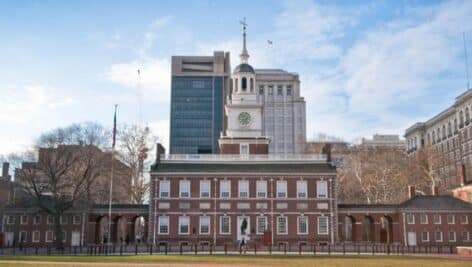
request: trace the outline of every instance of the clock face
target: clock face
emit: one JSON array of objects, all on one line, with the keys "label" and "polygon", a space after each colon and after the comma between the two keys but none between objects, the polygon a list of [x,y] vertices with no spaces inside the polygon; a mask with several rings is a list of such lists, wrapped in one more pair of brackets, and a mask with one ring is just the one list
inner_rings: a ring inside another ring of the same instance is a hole
[{"label": "clock face", "polygon": [[240,113],[238,117],[239,121],[242,126],[247,126],[251,122],[251,118],[250,114],[246,112],[241,112],[243,113]]}]

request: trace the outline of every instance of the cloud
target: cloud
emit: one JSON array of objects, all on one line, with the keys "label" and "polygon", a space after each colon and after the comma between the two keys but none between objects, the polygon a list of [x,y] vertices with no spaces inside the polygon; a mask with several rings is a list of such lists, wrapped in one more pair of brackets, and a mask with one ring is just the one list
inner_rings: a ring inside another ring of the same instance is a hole
[{"label": "cloud", "polygon": [[149,127],[152,131],[158,138],[160,143],[168,150],[169,150],[170,146],[169,145],[169,132],[170,124],[169,120],[161,120],[150,122],[148,125]]}]

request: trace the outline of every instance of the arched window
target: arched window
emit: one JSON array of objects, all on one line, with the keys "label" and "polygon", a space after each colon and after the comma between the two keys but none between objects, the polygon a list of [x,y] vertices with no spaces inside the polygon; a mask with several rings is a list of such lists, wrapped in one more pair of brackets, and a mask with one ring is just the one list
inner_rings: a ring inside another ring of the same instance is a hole
[{"label": "arched window", "polygon": [[461,110],[459,114],[459,128],[462,128],[464,124],[464,120],[463,111]]},{"label": "arched window", "polygon": [[446,139],[446,127],[444,124],[442,127],[442,138],[443,140]]},{"label": "arched window", "polygon": [[252,78],[250,78],[250,92],[254,92],[254,79]]},{"label": "arched window", "polygon": [[427,135],[427,144],[430,145],[431,145],[431,137],[429,132]]},{"label": "arched window", "polygon": [[241,81],[241,87],[242,91],[246,91],[247,87],[247,78],[245,77],[243,77]]},{"label": "arched window", "polygon": [[238,78],[234,79],[235,83],[234,88],[235,88],[235,92],[237,92],[239,88],[238,87],[238,79],[236,79]]},{"label": "arched window", "polygon": [[468,125],[470,121],[470,116],[469,109],[467,106],[465,113],[465,123]]},{"label": "arched window", "polygon": [[455,117],[454,122],[454,133],[457,132],[458,127],[457,123],[457,119]]},{"label": "arched window", "polygon": [[441,133],[440,128],[437,128],[437,142],[440,142],[441,140]]},{"label": "arched window", "polygon": [[449,137],[452,136],[452,130],[451,123],[449,120],[448,124],[448,128],[447,126],[448,130],[448,135]]},{"label": "arched window", "polygon": [[435,132],[433,129],[432,136],[432,144],[435,144],[436,140],[436,137]]}]

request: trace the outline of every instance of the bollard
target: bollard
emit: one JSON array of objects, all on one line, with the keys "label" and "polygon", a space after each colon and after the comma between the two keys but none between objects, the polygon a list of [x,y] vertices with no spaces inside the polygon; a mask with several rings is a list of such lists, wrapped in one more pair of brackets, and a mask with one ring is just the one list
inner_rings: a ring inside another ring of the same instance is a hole
[{"label": "bollard", "polygon": [[224,247],[224,252],[226,256],[227,254],[227,245],[225,242]]},{"label": "bollard", "polygon": [[257,246],[255,242],[254,244],[254,255],[258,254],[257,253]]}]

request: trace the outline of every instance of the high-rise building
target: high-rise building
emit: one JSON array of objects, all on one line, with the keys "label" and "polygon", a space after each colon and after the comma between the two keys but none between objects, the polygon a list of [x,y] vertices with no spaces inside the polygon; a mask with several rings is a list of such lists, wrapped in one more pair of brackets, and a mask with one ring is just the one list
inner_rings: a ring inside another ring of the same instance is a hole
[{"label": "high-rise building", "polygon": [[225,127],[224,106],[225,102],[225,97],[229,92],[229,87],[230,65],[229,53],[217,51],[211,56],[172,56],[171,102],[170,139],[170,154],[215,154],[219,153],[219,149],[218,140]]}]

